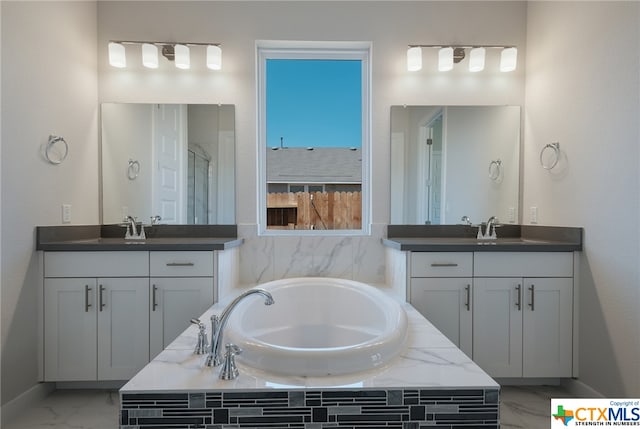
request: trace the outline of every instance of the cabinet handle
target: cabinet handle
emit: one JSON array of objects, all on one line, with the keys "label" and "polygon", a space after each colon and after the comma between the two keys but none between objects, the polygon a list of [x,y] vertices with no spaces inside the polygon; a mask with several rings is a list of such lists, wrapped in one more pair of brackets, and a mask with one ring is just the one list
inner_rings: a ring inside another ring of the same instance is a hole
[{"label": "cabinet handle", "polygon": [[534,308],[535,302],[535,285],[532,284],[529,288],[529,289],[531,292],[530,298],[530,302],[528,305],[530,306],[531,310],[531,311],[535,311],[535,306]]},{"label": "cabinet handle", "polygon": [[432,262],[431,267],[456,267],[459,265],[456,263],[433,263]]},{"label": "cabinet handle", "polygon": [[470,311],[470,297],[471,299],[470,292],[470,285],[468,284],[465,288],[466,295],[465,302],[465,306],[467,311]]},{"label": "cabinet handle", "polygon": [[105,289],[105,288],[102,284],[100,285],[99,286],[99,310],[101,313],[105,305],[103,301],[103,293]]},{"label": "cabinet handle", "polygon": [[170,262],[165,264],[167,265],[165,266],[172,267],[183,267],[194,266],[194,263],[192,262]]},{"label": "cabinet handle", "polygon": [[157,286],[154,284],[152,288],[152,311],[155,311],[158,305],[156,299]]},{"label": "cabinet handle", "polygon": [[517,297],[516,306],[520,312],[521,310],[522,291],[522,289],[521,284],[518,284],[516,288]]},{"label": "cabinet handle", "polygon": [[85,285],[85,312],[88,312],[90,307],[92,307],[92,306],[89,302],[89,292],[93,289],[88,286],[90,285]]}]

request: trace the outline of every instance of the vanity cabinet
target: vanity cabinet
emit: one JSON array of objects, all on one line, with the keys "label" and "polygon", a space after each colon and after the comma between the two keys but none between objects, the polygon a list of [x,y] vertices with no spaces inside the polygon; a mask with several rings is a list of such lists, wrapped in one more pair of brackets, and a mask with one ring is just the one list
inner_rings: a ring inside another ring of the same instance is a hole
[{"label": "vanity cabinet", "polygon": [[192,318],[198,317],[212,305],[214,300],[213,292],[214,288],[214,257],[212,251],[193,251],[189,252],[150,252],[151,295],[150,306],[150,348],[151,358],[155,357],[187,328]]},{"label": "vanity cabinet", "polygon": [[573,278],[573,256],[571,252],[489,252],[483,253],[477,252],[474,257],[474,317],[473,360],[493,377],[572,377]]},{"label": "vanity cabinet", "polygon": [[[148,258],[146,252],[132,252],[125,255],[111,252],[85,253],[45,253],[44,306],[44,381],[75,381],[120,380],[130,378],[149,361],[148,303],[149,299]],[[94,277],[87,277],[88,273],[94,273]]]},{"label": "vanity cabinet", "polygon": [[44,307],[44,381],[82,381],[127,380],[133,376],[182,332],[188,325],[191,318],[198,317],[213,304],[214,276],[214,251],[182,251],[178,252],[150,251],[99,251],[95,252],[44,252]]},{"label": "vanity cabinet", "polygon": [[485,252],[410,252],[409,257],[409,302],[464,352],[493,377],[571,377],[573,357],[573,252],[503,252],[489,251]]},{"label": "vanity cabinet", "polygon": [[473,254],[469,252],[423,252],[411,254],[410,265],[411,280],[410,303],[450,340],[468,356],[472,357],[472,316],[473,312],[472,293],[472,284]]}]

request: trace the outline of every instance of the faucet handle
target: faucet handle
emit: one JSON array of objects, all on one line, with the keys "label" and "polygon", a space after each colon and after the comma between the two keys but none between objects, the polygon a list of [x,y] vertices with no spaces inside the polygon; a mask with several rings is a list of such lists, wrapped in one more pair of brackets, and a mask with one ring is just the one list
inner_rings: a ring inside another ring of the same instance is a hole
[{"label": "faucet handle", "polygon": [[226,351],[224,359],[224,362],[219,374],[219,378],[223,380],[232,380],[238,377],[239,371],[236,365],[235,360],[235,356],[243,352],[239,347],[231,343],[225,345]]}]

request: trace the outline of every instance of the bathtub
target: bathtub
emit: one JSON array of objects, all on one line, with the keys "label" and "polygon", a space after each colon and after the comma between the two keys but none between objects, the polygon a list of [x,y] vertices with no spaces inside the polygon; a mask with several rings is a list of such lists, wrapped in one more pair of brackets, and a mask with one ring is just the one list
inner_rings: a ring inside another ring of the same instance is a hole
[{"label": "bathtub", "polygon": [[237,344],[243,351],[236,359],[246,365],[262,370],[280,374],[300,376],[321,376],[345,374],[380,367],[398,355],[404,348],[407,338],[407,316],[399,304],[376,288],[356,281],[328,278],[291,278],[269,282],[258,286],[272,293],[275,305],[265,306],[262,297],[246,299],[237,306],[229,319],[223,341]]}]

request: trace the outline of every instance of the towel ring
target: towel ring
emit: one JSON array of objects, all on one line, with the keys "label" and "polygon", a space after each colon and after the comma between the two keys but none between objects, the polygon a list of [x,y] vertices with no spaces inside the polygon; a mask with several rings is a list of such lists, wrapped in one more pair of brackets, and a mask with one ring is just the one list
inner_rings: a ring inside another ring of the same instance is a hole
[{"label": "towel ring", "polygon": [[489,169],[489,178],[494,181],[498,180],[501,175],[502,166],[502,161],[499,159],[495,160],[490,161]]},{"label": "towel ring", "polygon": [[[551,142],[553,143],[546,144],[543,148],[540,153],[540,163],[544,169],[549,170],[553,169],[559,161],[560,157],[560,146],[559,142]],[[553,159],[551,163],[545,164],[544,159],[544,153],[549,149],[553,151]]]},{"label": "towel ring", "polygon": [[62,163],[66,158],[68,154],[68,145],[64,138],[59,136],[50,135],[47,143],[45,148],[44,155],[47,161],[52,164],[57,165]]},{"label": "towel ring", "polygon": [[140,165],[139,161],[131,159],[130,158],[128,162],[127,175],[129,180],[135,180],[138,176],[140,172]]}]

